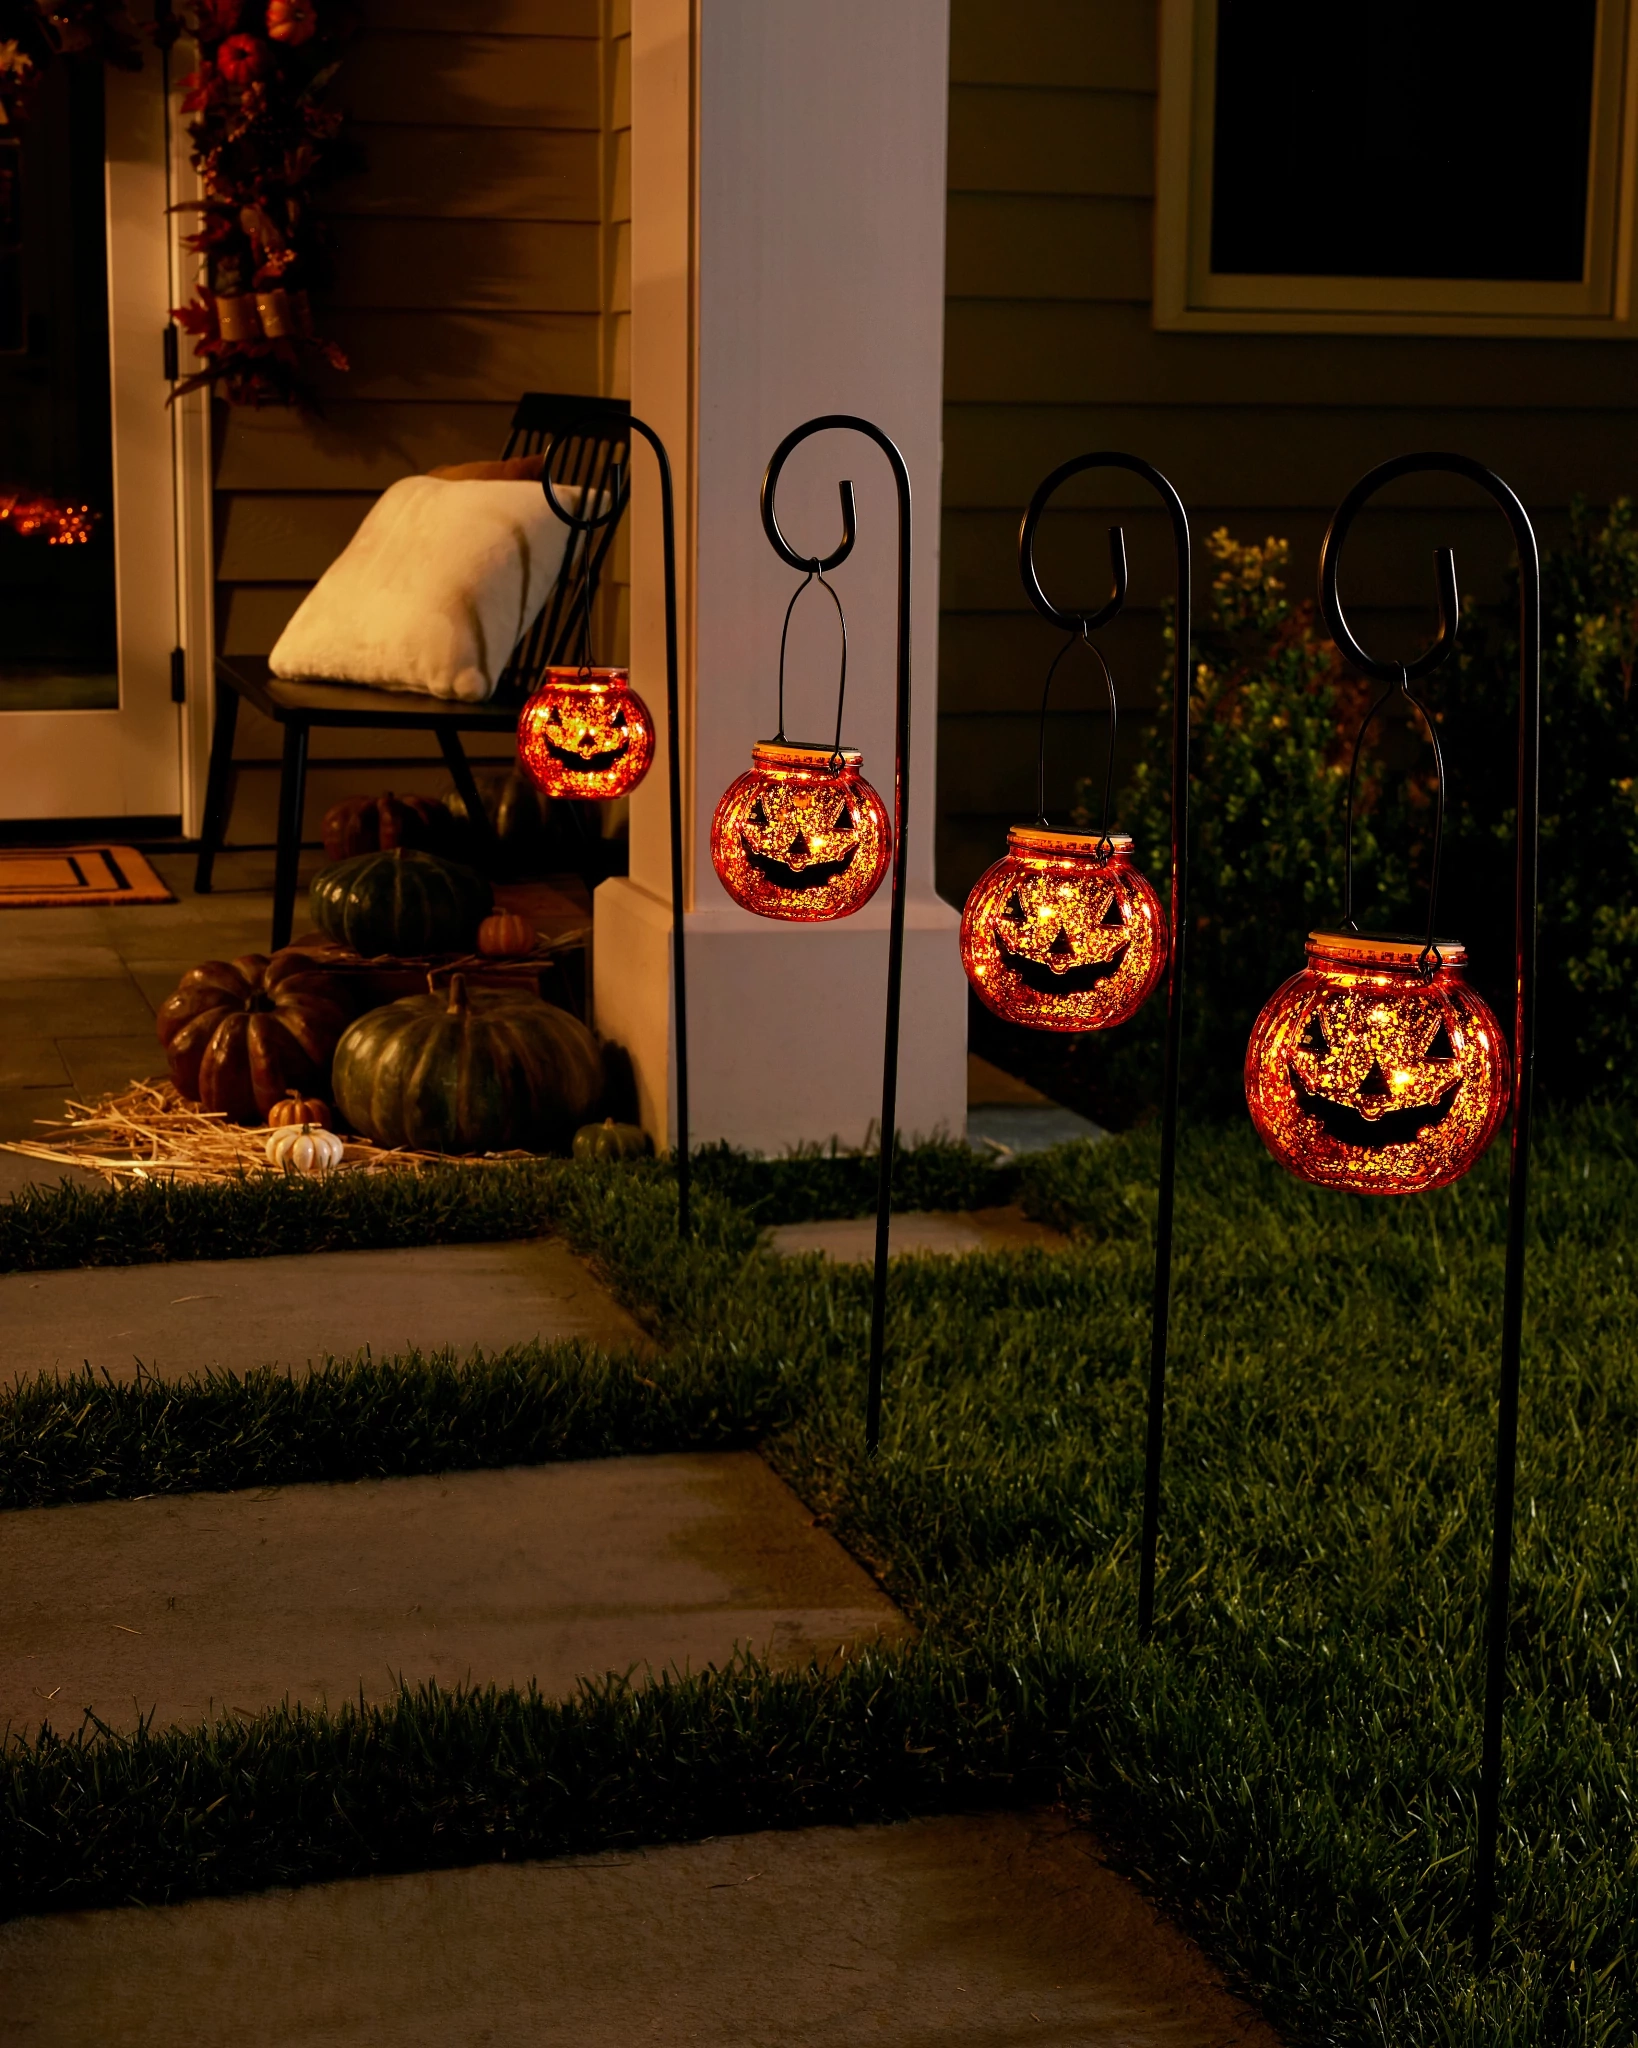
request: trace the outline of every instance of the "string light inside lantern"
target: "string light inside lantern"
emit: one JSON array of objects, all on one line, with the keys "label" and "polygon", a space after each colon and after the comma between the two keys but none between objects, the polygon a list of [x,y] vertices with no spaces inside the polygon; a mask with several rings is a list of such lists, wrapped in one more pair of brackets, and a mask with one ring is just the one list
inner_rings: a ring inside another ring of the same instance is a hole
[{"label": "string light inside lantern", "polygon": [[1129,1019],[1153,991],[1164,969],[1169,944],[1165,911],[1151,884],[1132,864],[1130,838],[1017,826],[1010,829],[1007,854],[981,877],[967,899],[961,926],[962,961],[969,980],[986,1005],[1008,1021],[1039,1029],[1074,1032],[1110,1028]]},{"label": "string light inside lantern", "polygon": [[541,683],[521,713],[518,730],[518,757],[521,765],[543,791],[553,797],[607,800],[627,794],[641,782],[653,759],[655,740],[654,722],[643,700],[630,686],[625,668],[547,667]]},{"label": "string light inside lantern", "polygon": [[[741,905],[759,915],[794,921],[827,921],[854,914],[872,897],[888,870],[893,832],[883,800],[862,775],[862,754],[841,744],[847,664],[847,632],[840,600],[815,563],[789,602],[782,631],[779,667],[779,730],[774,740],[753,745],[752,768],[736,779],[719,801],[711,824],[712,863],[726,891]],[[831,746],[790,742],[784,736],[784,671],[790,619],[800,595],[815,581],[829,594],[841,624],[842,645],[835,737]]]},{"label": "string light inside lantern", "polygon": [[1295,1176],[1319,1185],[1385,1195],[1408,1194],[1449,1184],[1470,1170],[1495,1135],[1510,1100],[1511,1064],[1504,1034],[1492,1011],[1464,979],[1465,948],[1442,940],[1430,955],[1423,941],[1316,932],[1308,938],[1308,965],[1271,996],[1254,1025],[1245,1062],[1245,1090],[1253,1123],[1273,1156]]}]

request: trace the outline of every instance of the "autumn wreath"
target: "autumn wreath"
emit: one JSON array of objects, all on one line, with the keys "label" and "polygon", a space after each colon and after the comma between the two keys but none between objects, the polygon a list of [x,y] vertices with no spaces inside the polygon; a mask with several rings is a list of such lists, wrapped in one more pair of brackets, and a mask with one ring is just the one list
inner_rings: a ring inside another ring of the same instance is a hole
[{"label": "autumn wreath", "polygon": [[338,143],[343,116],[323,100],[352,18],[338,0],[199,0],[188,25],[198,46],[198,66],[181,81],[193,163],[203,183],[202,224],[188,242],[204,258],[204,273],[192,304],[176,310],[177,321],[191,334],[203,367],[176,387],[179,393],[209,384],[240,404],[296,404],[306,395],[307,373],[321,362],[341,371],[349,366],[340,348],[315,333],[309,291],[323,258],[314,195],[344,167]]}]

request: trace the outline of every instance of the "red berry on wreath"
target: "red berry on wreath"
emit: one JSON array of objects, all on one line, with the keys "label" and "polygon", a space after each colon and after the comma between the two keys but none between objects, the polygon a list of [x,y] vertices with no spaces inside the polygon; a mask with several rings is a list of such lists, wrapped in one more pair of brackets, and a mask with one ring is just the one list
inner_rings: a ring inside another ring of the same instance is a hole
[{"label": "red berry on wreath", "polygon": [[315,33],[318,23],[313,0],[268,0],[267,15],[267,33],[273,40],[294,46],[304,43]]},{"label": "red berry on wreath", "polygon": [[222,77],[230,84],[237,86],[249,85],[265,73],[268,53],[265,45],[256,37],[241,33],[232,36],[222,43],[217,54],[217,67]]}]

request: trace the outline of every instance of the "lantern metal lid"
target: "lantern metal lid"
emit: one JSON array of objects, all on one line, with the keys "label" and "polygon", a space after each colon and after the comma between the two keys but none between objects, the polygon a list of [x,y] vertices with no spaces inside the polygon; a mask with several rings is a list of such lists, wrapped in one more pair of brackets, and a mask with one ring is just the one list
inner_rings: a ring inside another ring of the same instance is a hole
[{"label": "lantern metal lid", "polygon": [[1135,844],[1130,834],[1069,831],[1036,825],[1014,825],[1009,828],[1008,841],[1009,849],[1039,857],[1102,861],[1113,855],[1130,855]]},{"label": "lantern metal lid", "polygon": [[815,772],[858,772],[862,767],[863,756],[860,750],[841,746],[788,741],[778,739],[753,743],[753,763],[754,767]]},{"label": "lantern metal lid", "polygon": [[1311,931],[1306,939],[1309,960],[1340,963],[1351,967],[1370,966],[1404,970],[1421,970],[1427,957],[1432,965],[1451,967],[1466,966],[1468,957],[1464,943],[1448,939],[1428,939],[1399,934],[1380,934],[1356,932]]}]

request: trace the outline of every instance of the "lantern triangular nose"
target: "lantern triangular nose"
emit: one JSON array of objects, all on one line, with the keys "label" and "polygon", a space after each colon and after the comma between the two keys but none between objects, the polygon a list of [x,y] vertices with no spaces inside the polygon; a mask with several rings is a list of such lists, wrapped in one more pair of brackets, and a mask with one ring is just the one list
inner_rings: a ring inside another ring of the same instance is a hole
[{"label": "lantern triangular nose", "polygon": [[1362,1098],[1381,1098],[1389,1095],[1390,1090],[1379,1061],[1373,1060],[1371,1067],[1361,1086],[1360,1093]]},{"label": "lantern triangular nose", "polygon": [[800,862],[804,863],[810,858],[810,847],[807,838],[799,827],[792,841],[789,851],[790,860],[794,864]]},{"label": "lantern triangular nose", "polygon": [[1073,945],[1061,925],[1049,950],[1049,956],[1056,958],[1067,958],[1073,953]]}]

